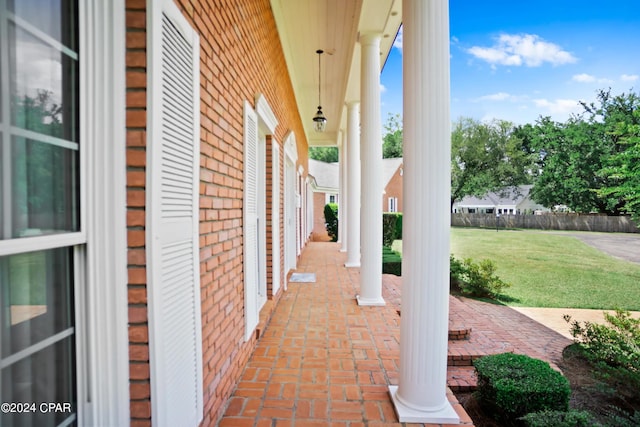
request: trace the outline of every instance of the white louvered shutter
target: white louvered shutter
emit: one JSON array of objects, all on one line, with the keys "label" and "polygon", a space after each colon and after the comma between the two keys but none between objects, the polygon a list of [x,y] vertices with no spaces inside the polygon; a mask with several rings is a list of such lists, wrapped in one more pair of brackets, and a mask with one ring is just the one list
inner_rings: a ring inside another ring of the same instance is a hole
[{"label": "white louvered shutter", "polygon": [[198,238],[199,128],[199,38],[171,0],[162,2],[161,11],[155,10],[152,37],[152,78],[151,131],[148,191],[152,193],[147,215],[151,220],[147,248],[149,256],[150,340],[151,373],[152,391],[151,395],[154,426],[198,426],[203,415],[202,352]]},{"label": "white louvered shutter", "polygon": [[244,278],[245,298],[245,339],[248,339],[258,324],[258,282],[259,278],[258,263],[258,141],[258,123],[257,114],[245,100],[244,109],[244,192],[243,215]]}]

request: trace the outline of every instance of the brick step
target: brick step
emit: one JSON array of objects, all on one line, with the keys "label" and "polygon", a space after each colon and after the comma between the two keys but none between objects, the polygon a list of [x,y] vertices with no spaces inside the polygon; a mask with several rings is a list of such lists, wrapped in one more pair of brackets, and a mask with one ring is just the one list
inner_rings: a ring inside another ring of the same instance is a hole
[{"label": "brick step", "polygon": [[449,366],[447,370],[447,386],[454,392],[460,392],[475,391],[477,388],[477,380],[473,366]]},{"label": "brick step", "polygon": [[472,328],[456,325],[452,325],[450,322],[449,326],[448,337],[449,341],[467,340],[471,337]]},{"label": "brick step", "polygon": [[487,354],[452,354],[450,351],[447,358],[447,366],[472,366],[474,360],[475,360],[486,355]]},{"label": "brick step", "polygon": [[[451,321],[449,323],[448,339],[453,341],[460,340],[468,340],[471,335],[472,328],[459,325],[454,325]],[[396,310],[397,314],[401,317],[401,310]]]}]

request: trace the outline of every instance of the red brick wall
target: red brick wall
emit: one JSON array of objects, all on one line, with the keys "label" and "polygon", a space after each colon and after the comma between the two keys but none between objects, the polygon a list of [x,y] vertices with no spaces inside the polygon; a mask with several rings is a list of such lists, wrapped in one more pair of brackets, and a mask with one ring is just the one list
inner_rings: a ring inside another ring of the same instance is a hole
[{"label": "red brick wall", "polygon": [[[281,203],[285,200],[282,188],[284,180],[282,143],[286,133],[293,129],[298,146],[299,164],[307,170],[307,146],[269,0],[176,0],[178,5],[200,35],[201,152],[200,163],[200,255],[204,384],[204,425],[213,425],[223,412],[225,404],[232,391],[255,344],[255,337],[244,343],[244,322],[242,249],[243,151],[243,104],[246,99],[253,105],[255,94],[263,93],[279,123],[273,141],[267,140],[267,195],[271,194],[271,147],[274,142],[280,145]],[[150,394],[146,279],[145,226],[146,94],[146,0],[126,0],[127,48],[127,165],[129,273],[129,312],[131,423],[136,426],[150,425],[152,398]],[[268,255],[268,263],[280,262],[282,272],[284,213],[280,207],[281,253]],[[271,202],[267,199],[267,220],[271,218]]]},{"label": "red brick wall", "polygon": [[396,171],[393,176],[387,184],[384,191],[385,191],[383,199],[383,212],[387,212],[389,210],[389,206],[388,201],[389,197],[397,197],[397,212],[403,212],[403,193],[402,176],[400,172],[403,167],[402,163]]},{"label": "red brick wall", "polygon": [[326,193],[314,192],[313,195],[313,203],[314,221],[312,233],[312,240],[317,241],[331,241],[326,230],[324,212],[324,207],[326,204]]},{"label": "red brick wall", "polygon": [[144,0],[126,0],[126,24],[127,28],[126,41],[126,83],[127,91],[126,95],[127,109],[126,115],[127,127],[127,181],[128,269],[129,333],[130,375],[130,389],[132,426],[150,425],[148,420],[151,415],[147,310],[145,235],[145,213],[146,117],[146,17]]}]

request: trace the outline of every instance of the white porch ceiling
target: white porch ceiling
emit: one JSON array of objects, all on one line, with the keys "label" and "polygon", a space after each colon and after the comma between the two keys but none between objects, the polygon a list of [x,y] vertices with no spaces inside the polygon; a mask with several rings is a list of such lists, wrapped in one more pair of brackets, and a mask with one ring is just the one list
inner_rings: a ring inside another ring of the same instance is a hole
[{"label": "white porch ceiling", "polygon": [[[381,33],[381,66],[383,66],[401,23],[401,0],[271,0],[271,6],[274,14],[303,125],[310,146],[331,146],[339,144],[339,131],[346,129],[346,102],[360,99],[360,50],[357,42],[359,33],[376,32]],[[314,132],[312,119],[318,106],[318,49],[324,50],[321,61],[321,99],[323,112],[327,118],[327,127],[325,133]]]}]

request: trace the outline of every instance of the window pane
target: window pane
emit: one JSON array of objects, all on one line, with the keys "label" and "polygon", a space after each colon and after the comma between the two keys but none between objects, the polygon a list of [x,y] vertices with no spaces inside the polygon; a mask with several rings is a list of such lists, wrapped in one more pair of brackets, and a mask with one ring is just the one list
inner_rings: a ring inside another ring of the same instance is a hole
[{"label": "window pane", "polygon": [[59,233],[79,230],[79,192],[78,151],[52,145],[47,143],[15,137],[12,140],[12,175],[11,179],[12,199],[12,208],[9,214],[12,215],[12,238]]},{"label": "window pane", "polygon": [[0,324],[1,328],[1,350],[0,355],[3,359],[66,330],[74,327],[73,292],[73,248],[62,248],[45,251],[39,251],[4,257],[0,257],[0,293],[2,300]]},{"label": "window pane", "polygon": [[9,43],[11,94],[11,116],[13,125],[25,129],[70,141],[77,142],[78,131],[77,127],[78,85],[77,81],[78,71],[78,62],[14,25],[9,26]]},{"label": "window pane", "polygon": [[[77,46],[75,26],[76,18],[75,1],[67,0],[7,0],[8,8],[14,14],[66,46],[73,50],[77,50]],[[64,32],[60,29],[64,28]]]},{"label": "window pane", "polygon": [[[36,353],[9,366],[1,371],[1,394],[3,402],[28,403],[32,402],[36,404],[35,412],[19,414],[4,413],[0,414],[0,425],[19,427],[25,426],[36,427],[56,426],[76,413],[77,403],[75,387],[75,343],[72,335]],[[40,411],[40,404],[49,402],[62,404],[55,411]],[[76,425],[75,421],[69,425]]]}]

